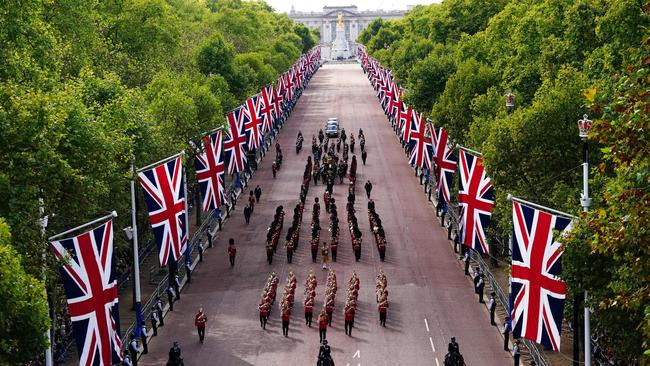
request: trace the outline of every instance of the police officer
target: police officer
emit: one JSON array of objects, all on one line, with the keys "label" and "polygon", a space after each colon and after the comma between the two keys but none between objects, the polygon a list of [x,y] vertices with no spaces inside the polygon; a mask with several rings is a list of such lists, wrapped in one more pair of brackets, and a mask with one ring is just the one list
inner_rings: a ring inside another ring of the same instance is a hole
[{"label": "police officer", "polygon": [[156,296],[156,299],[155,310],[157,314],[157,318],[160,323],[160,326],[164,326],[163,307],[163,303],[160,297],[161,296]]},{"label": "police officer", "polygon": [[173,287],[171,286],[169,286],[166,292],[167,292],[168,303],[169,305],[169,310],[170,312],[173,311],[173,305],[175,296],[175,292]]},{"label": "police officer", "polygon": [[470,252],[469,250],[465,250],[464,259],[464,267],[465,275],[469,275],[470,259]]},{"label": "police officer", "polygon": [[142,324],[141,333],[141,342],[143,347],[143,351],[142,354],[148,354],[148,349],[147,340],[148,334],[147,329],[145,324]]},{"label": "police officer", "polygon": [[491,325],[496,325],[495,320],[496,301],[495,298],[495,292],[491,292],[489,301],[488,306],[490,313],[490,317]]},{"label": "police officer", "polygon": [[509,348],[509,336],[512,329],[509,317],[506,317],[504,321],[504,328],[502,332],[504,336],[504,351],[510,351]]},{"label": "police officer", "polygon": [[135,335],[136,334],[131,334],[131,341],[129,345],[129,351],[134,366],[137,366],[137,360],[139,349]]},{"label": "police officer", "polygon": [[123,363],[121,363],[125,366],[133,366],[133,364],[129,355],[130,354],[125,354],[124,356]]},{"label": "police officer", "polygon": [[484,278],[484,274],[480,274],[479,277],[479,279],[477,283],[477,290],[479,297],[479,303],[485,303],[483,299],[484,289],[485,283]]},{"label": "police officer", "polygon": [[157,313],[156,309],[153,309],[150,316],[152,328],[153,333],[152,336],[157,336],[157,329],[159,320],[158,315],[158,311]]},{"label": "police officer", "polygon": [[174,284],[173,282],[174,288],[175,294],[174,294],[177,300],[179,300],[181,299],[180,292],[180,278],[178,274],[175,274],[174,279]]},{"label": "police officer", "polygon": [[203,261],[204,247],[202,241],[203,240],[199,240],[198,246],[199,262],[201,262]]},{"label": "police officer", "polygon": [[519,346],[520,342],[519,340],[516,340],[514,345],[513,348],[512,355],[514,359],[514,366],[519,366],[520,358],[521,355]]}]

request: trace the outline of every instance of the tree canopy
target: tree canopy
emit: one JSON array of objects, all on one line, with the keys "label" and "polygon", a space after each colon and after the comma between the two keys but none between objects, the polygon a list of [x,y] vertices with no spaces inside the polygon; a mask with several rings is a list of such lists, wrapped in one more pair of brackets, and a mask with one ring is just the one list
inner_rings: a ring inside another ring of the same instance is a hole
[{"label": "tree canopy", "polygon": [[[234,107],[268,83],[272,82],[317,41],[315,34],[303,25],[296,24],[285,15],[276,14],[263,1],[219,0],[130,0],[108,1],[91,0],[29,1],[8,0],[0,3],[0,110],[0,213],[14,234],[2,242],[2,264],[15,268],[22,263],[26,274],[40,277],[47,246],[40,232],[39,198],[43,200],[44,211],[50,218],[47,234],[57,233],[113,210],[119,212],[115,227],[128,226],[130,208],[129,179],[130,159],[134,157],[137,166],[143,166],[188,147],[188,141],[225,123],[224,112]],[[29,360],[43,348],[41,340],[25,338],[32,345],[20,349]],[[118,254],[129,247],[123,238],[115,235]],[[43,329],[32,333],[33,337],[42,335],[45,323],[39,320],[33,324]],[[1,291],[12,297],[15,290],[2,287]],[[20,258],[19,262],[5,262],[5,256]],[[28,285],[42,288],[44,284],[35,282]],[[52,271],[52,282],[56,282],[57,271]]]},{"label": "tree canopy", "polygon": [[[572,237],[567,240],[562,274],[569,286],[569,298],[589,290],[588,304],[595,308],[593,319],[597,330],[615,336],[603,337],[601,343],[628,363],[637,360],[650,343],[650,307],[648,239],[648,145],[647,111],[648,81],[648,7],[640,0],[530,0],[516,1],[444,0],[439,4],[416,7],[402,19],[389,21],[375,20],[358,36],[370,54],[391,69],[406,93],[407,103],[431,118],[434,124],[448,129],[452,140],[482,152],[497,195],[489,237],[506,239],[511,229],[510,203],[505,200],[507,193],[575,214],[580,212],[582,146],[577,132],[577,121],[587,112],[597,123],[590,141],[592,167],[591,194],[594,199],[593,211],[581,219]],[[509,112],[504,105],[504,95],[510,91],[516,96],[516,107]]]}]

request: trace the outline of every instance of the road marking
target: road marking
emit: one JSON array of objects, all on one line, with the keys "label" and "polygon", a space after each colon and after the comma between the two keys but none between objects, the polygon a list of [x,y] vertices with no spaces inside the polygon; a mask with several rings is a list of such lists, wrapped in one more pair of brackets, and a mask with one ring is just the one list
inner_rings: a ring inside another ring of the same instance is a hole
[{"label": "road marking", "polygon": [[430,342],[432,349],[434,353],[436,352],[435,347],[433,342],[432,337],[429,337]]},{"label": "road marking", "polygon": [[439,366],[440,366],[439,362],[437,357],[435,358],[436,362],[436,365]]},{"label": "road marking", "polygon": [[353,356],[353,358],[360,358],[360,350],[357,350]]},{"label": "road marking", "polygon": [[430,331],[427,319],[425,317],[424,319],[425,325],[427,332],[431,332]]}]

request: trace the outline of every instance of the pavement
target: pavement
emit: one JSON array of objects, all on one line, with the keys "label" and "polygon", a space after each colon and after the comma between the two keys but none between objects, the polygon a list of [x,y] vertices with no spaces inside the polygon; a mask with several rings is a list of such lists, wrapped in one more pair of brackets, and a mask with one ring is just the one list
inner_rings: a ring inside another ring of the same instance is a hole
[{"label": "pavement", "polygon": [[[310,185],[301,228],[300,244],[291,264],[287,263],[282,239],[271,266],[266,262],[265,235],[276,207],[283,204],[287,213],[282,238],[290,224],[292,209],[298,201],[303,171],[311,148],[311,136],[323,128],[328,117],[336,117],[349,135],[363,128],[368,152],[367,166],[358,158],[356,213],[363,236],[361,262],[355,262],[346,221],[345,205],[348,181],[333,186],[339,212],[341,232],[337,262],[332,263],[341,289],[337,294],[333,325],[328,329],[327,336],[336,365],[442,365],[450,337],[455,335],[467,365],[499,366],[512,364],[511,356],[502,350],[503,341],[496,327],[490,326],[488,311],[478,300],[446,238],[446,231],[439,224],[370,86],[359,64],[324,65],[314,76],[279,135],[284,157],[283,165],[276,178],[272,178],[270,156],[264,160],[248,186],[251,191],[258,184],[263,191],[260,203],[256,205],[249,225],[245,225],[242,207],[237,207],[216,240],[216,247],[207,252],[204,261],[198,265],[191,282],[182,290],[182,298],[165,318],[165,325],[149,343],[149,354],[140,357],[139,365],[164,365],[173,341],[180,342],[185,365],[315,365],[319,347],[318,326],[307,327],[304,323],[303,300],[304,281],[310,269],[318,275],[316,314],[324,300],[325,272],[319,263],[312,263],[309,248],[311,209],[315,196],[322,200],[324,185]],[[266,279],[272,270],[279,274],[279,293],[289,270],[297,275],[298,285],[288,338],[282,335],[277,301],[265,330],[260,329],[257,305]],[[366,196],[362,186],[368,179],[373,183],[372,197],[384,225],[388,243],[385,263],[381,262],[369,227]],[[358,308],[352,338],[345,335],[343,327],[343,304],[345,300],[345,286],[354,269],[361,279]],[[386,327],[380,327],[375,298],[375,277],[381,268],[388,276],[389,307]],[[200,344],[193,320],[199,306],[203,306],[208,318],[205,343]],[[237,256],[235,268],[230,267],[226,248],[229,237],[236,239]],[[301,154],[295,154],[295,140],[299,129],[305,138]],[[330,221],[321,208],[321,225],[326,229]],[[327,240],[329,233],[323,229],[320,241]],[[354,151],[360,155],[358,140]]]}]

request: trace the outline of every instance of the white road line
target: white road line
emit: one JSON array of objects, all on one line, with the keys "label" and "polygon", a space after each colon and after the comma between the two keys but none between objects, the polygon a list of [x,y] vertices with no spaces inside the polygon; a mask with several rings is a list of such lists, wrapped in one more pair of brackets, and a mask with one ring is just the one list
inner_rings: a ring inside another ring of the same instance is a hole
[{"label": "white road line", "polygon": [[430,332],[428,322],[426,318],[424,318],[425,325],[427,332]]},{"label": "white road line", "polygon": [[437,357],[435,358],[436,362],[436,365],[439,366],[440,366],[439,362]]},{"label": "white road line", "polygon": [[433,352],[435,353],[436,351],[432,338],[433,337],[429,337],[430,342]]}]

